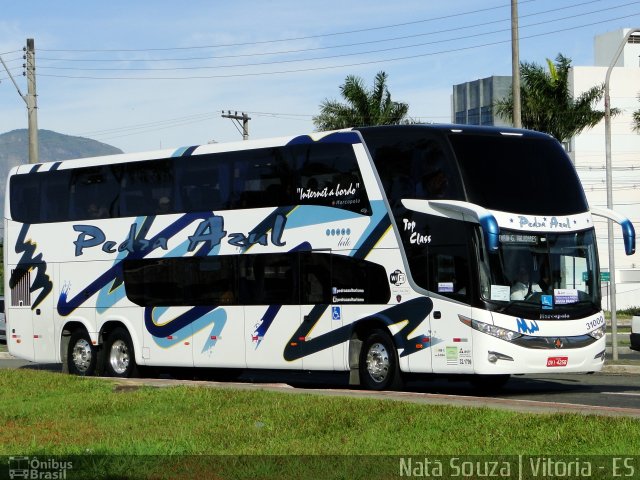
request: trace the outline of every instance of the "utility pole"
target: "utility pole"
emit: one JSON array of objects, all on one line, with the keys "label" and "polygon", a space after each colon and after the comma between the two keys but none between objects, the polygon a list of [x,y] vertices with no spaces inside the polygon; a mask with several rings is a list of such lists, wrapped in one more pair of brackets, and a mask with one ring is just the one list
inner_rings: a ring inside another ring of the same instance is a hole
[{"label": "utility pole", "polygon": [[511,0],[511,26],[512,48],[512,86],[513,108],[513,122],[515,128],[522,128],[521,113],[520,81],[519,48],[518,19],[517,0]]},{"label": "utility pole", "polygon": [[34,38],[29,38],[25,49],[25,65],[28,91],[26,100],[27,104],[28,118],[29,150],[29,163],[38,163],[39,159],[38,138],[37,107],[36,81],[35,66],[35,51]]},{"label": "utility pole", "polygon": [[5,69],[16,89],[19,95],[27,105],[28,115],[29,154],[29,163],[38,163],[38,139],[37,116],[36,90],[35,83],[35,64],[34,39],[27,39],[27,47],[24,48],[25,54],[24,58],[26,62],[23,66],[27,71],[23,74],[27,76],[28,84],[28,95],[23,95],[18,85],[1,56],[0,61]]},{"label": "utility pole", "polygon": [[251,119],[245,112],[241,112],[239,116],[237,111],[233,114],[228,110],[226,115],[222,110],[222,118],[228,118],[236,121],[236,122],[239,127],[241,119],[242,123],[242,132],[243,140],[248,140],[249,136],[248,123]]}]

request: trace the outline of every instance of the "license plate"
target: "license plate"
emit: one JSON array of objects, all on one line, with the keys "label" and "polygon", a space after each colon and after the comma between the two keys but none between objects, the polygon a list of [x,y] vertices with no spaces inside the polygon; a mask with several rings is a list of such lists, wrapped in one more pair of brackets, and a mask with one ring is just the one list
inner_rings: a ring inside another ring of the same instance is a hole
[{"label": "license plate", "polygon": [[547,367],[563,367],[567,366],[568,362],[568,357],[548,357],[547,362]]}]

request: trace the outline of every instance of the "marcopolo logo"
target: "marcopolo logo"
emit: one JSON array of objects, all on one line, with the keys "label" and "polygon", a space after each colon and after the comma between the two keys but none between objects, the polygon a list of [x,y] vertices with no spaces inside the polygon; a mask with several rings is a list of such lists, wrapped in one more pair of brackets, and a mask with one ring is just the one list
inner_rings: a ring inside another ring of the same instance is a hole
[{"label": "marcopolo logo", "polygon": [[10,457],[8,462],[10,479],[59,480],[63,480],[67,478],[67,471],[73,469],[73,462],[69,461],[63,461],[53,458],[41,459],[37,457],[19,457]]}]

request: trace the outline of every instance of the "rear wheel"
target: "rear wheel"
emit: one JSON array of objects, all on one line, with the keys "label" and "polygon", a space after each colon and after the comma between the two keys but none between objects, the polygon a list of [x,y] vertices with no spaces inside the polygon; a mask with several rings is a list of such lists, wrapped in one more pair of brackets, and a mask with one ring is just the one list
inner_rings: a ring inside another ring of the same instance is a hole
[{"label": "rear wheel", "polygon": [[130,335],[124,328],[118,327],[109,334],[105,343],[105,375],[113,377],[128,378],[137,375],[137,366],[135,362],[135,358],[134,351]]},{"label": "rear wheel", "polygon": [[362,385],[371,390],[379,390],[400,389],[402,386],[402,382],[395,345],[389,335],[383,330],[378,329],[371,332],[363,343],[359,361],[360,377]]},{"label": "rear wheel", "polygon": [[95,374],[97,362],[97,350],[93,344],[87,332],[81,328],[72,333],[69,341],[67,353],[67,365],[69,373],[81,376],[91,376]]}]

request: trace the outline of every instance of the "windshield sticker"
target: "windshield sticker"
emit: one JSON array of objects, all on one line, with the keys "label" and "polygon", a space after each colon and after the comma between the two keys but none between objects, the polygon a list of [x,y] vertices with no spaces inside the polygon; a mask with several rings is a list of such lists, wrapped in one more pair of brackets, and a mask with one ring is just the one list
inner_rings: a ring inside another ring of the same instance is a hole
[{"label": "windshield sticker", "polygon": [[441,293],[453,293],[454,291],[454,286],[453,282],[438,282],[438,292]]},{"label": "windshield sticker", "polygon": [[554,289],[554,293],[555,303],[558,305],[562,305],[574,303],[578,302],[578,289]]},{"label": "windshield sticker", "polygon": [[502,285],[491,285],[491,301],[510,301],[510,287]]},{"label": "windshield sticker", "polygon": [[552,309],[553,307],[553,296],[551,295],[541,295],[541,301],[542,309]]}]

